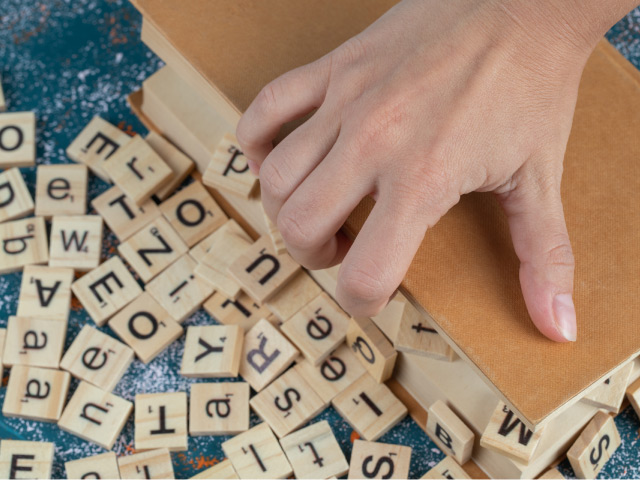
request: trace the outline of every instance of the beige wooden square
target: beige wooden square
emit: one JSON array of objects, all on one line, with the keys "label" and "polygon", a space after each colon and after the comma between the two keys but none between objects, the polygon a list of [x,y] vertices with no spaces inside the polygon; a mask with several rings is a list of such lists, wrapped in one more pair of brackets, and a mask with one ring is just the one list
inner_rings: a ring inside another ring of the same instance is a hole
[{"label": "beige wooden square", "polygon": [[12,168],[0,173],[0,223],[10,220],[18,219],[29,215],[34,212],[34,202],[19,169],[17,168]]},{"label": "beige wooden square", "polygon": [[453,361],[457,356],[451,347],[438,333],[426,317],[414,307],[407,302],[405,302],[402,315],[394,343],[394,347],[398,351],[421,355],[448,361]]},{"label": "beige wooden square", "polygon": [[160,209],[164,216],[188,246],[193,246],[226,223],[228,217],[200,182],[195,181],[188,186],[176,193],[161,204]]},{"label": "beige wooden square", "polygon": [[101,454],[87,457],[72,461],[65,462],[65,469],[68,479],[98,478],[105,479],[121,479],[116,455],[113,451]]},{"label": "beige wooden square", "polygon": [[116,313],[142,293],[140,286],[119,257],[114,256],[104,262],[97,268],[86,274],[72,284],[72,291],[97,325],[101,326]]},{"label": "beige wooden square", "polygon": [[306,360],[300,361],[295,367],[310,384],[322,399],[326,402],[330,402],[333,398],[346,389],[361,377],[367,373],[365,368],[352,352],[347,345],[343,344],[330,354],[319,366],[315,366]]},{"label": "beige wooden square", "polygon": [[302,426],[323,410],[326,405],[313,389],[296,369],[290,369],[276,379],[268,386],[251,399],[250,404],[253,410],[264,420],[268,423],[276,435],[281,438]]},{"label": "beige wooden square", "polygon": [[583,397],[582,401],[586,403],[606,410],[615,414],[619,413],[625,394],[626,389],[628,386],[630,376],[634,367],[634,362],[630,361],[615,373],[608,378],[597,388]]},{"label": "beige wooden square", "polygon": [[141,136],[136,135],[116,152],[103,167],[112,180],[136,205],[140,205],[149,199],[169,181],[173,171],[164,161],[145,141]]},{"label": "beige wooden square", "polygon": [[426,428],[426,432],[429,436],[444,453],[452,457],[461,465],[467,462],[471,457],[474,444],[475,436],[472,430],[443,402],[439,400],[429,407]]},{"label": "beige wooden square", "polygon": [[291,343],[266,319],[261,319],[255,326],[245,333],[242,359],[240,365],[240,374],[251,386],[255,391],[259,392],[291,365],[299,353]]},{"label": "beige wooden square", "polygon": [[286,245],[282,236],[277,227],[274,223],[263,210],[263,215],[265,222],[266,226],[266,230],[268,234],[271,239],[274,249],[277,254],[282,254],[287,253]]},{"label": "beige wooden square", "polygon": [[70,372],[73,376],[107,391],[111,391],[120,380],[131,364],[134,354],[131,348],[108,335],[86,324],[78,334],[71,345],[65,353],[60,364],[61,368]]},{"label": "beige wooden square", "polygon": [[162,158],[172,171],[170,179],[154,194],[158,199],[163,200],[167,198],[182,183],[195,167],[195,163],[170,142],[156,132],[150,132],[145,139],[148,145]]},{"label": "beige wooden square", "polygon": [[126,400],[83,381],[81,381],[65,408],[58,424],[61,429],[104,448],[110,450],[115,442],[130,415],[134,405]]},{"label": "beige wooden square", "polygon": [[232,438],[221,444],[225,454],[231,462],[236,472],[240,478],[287,478],[293,473],[290,465],[277,439],[267,424],[263,422],[247,431]]},{"label": "beige wooden square", "polygon": [[54,422],[59,419],[65,403],[70,381],[69,373],[57,370],[16,365],[11,370],[2,411],[3,415],[9,417],[17,417],[41,421]]},{"label": "beige wooden square", "polygon": [[445,457],[445,458],[420,478],[425,479],[470,479],[471,477],[462,467],[458,465],[454,459],[450,457]]},{"label": "beige wooden square", "polygon": [[226,459],[192,477],[191,479],[237,479],[239,478],[230,460]]},{"label": "beige wooden square", "polygon": [[557,468],[552,468],[546,472],[542,475],[537,478],[540,480],[564,480],[565,478],[560,472]]},{"label": "beige wooden square", "polygon": [[49,253],[47,237],[47,232],[44,218],[40,217],[34,217],[0,223],[0,274],[10,273],[21,270],[25,265],[31,265],[46,264],[49,259]]},{"label": "beige wooden square", "polygon": [[51,320],[67,321],[69,316],[71,300],[71,286],[74,276],[74,270],[69,268],[53,268],[45,266],[26,266],[23,271],[17,310],[17,316],[22,317],[41,318]]},{"label": "beige wooden square", "polygon": [[[638,379],[629,386],[626,391],[626,395],[629,401],[636,413],[640,419],[640,379]],[[1,337],[0,342],[1,344]]]},{"label": "beige wooden square", "polygon": [[169,450],[163,448],[126,456],[122,456],[118,458],[118,463],[120,474],[123,479],[175,479],[173,466]]},{"label": "beige wooden square", "polygon": [[172,451],[183,451],[188,449],[187,432],[187,396],[185,392],[173,392],[169,393],[137,394],[135,398],[135,447],[137,451],[166,448]]},{"label": "beige wooden square", "polygon": [[3,358],[4,366],[22,365],[47,368],[58,368],[66,336],[66,322],[45,319],[16,317],[11,316],[8,320]]},{"label": "beige wooden square", "polygon": [[66,151],[67,156],[74,161],[87,165],[92,171],[96,175],[109,183],[110,179],[104,168],[104,165],[118,149],[130,141],[131,137],[127,134],[110,123],[97,116],[95,116],[91,121],[78,135],[69,146]]},{"label": "beige wooden square", "polygon": [[196,311],[213,292],[212,288],[197,278],[194,274],[196,263],[189,255],[185,254],[147,285],[147,290],[151,295],[177,322],[181,323]]},{"label": "beige wooden square", "polygon": [[365,440],[374,441],[378,439],[404,418],[407,413],[407,409],[385,384],[378,383],[369,375],[363,375],[350,386],[332,400],[332,404],[338,412],[360,435]]},{"label": "beige wooden square", "polygon": [[193,436],[210,435],[233,435],[249,430],[250,412],[249,402],[250,388],[246,382],[218,382],[216,383],[195,383],[191,385],[191,391],[189,413],[189,434]]},{"label": "beige wooden square", "polygon": [[21,441],[4,439],[0,441],[0,478],[7,478],[50,479],[54,456],[54,444],[49,442],[41,442]]},{"label": "beige wooden square", "polygon": [[598,474],[621,444],[621,439],[612,416],[607,413],[599,411],[583,431],[567,453],[567,457],[575,473],[578,478],[596,478]]},{"label": "beige wooden square", "polygon": [[6,103],[2,85],[2,77],[0,74],[0,112],[2,112],[6,111]]},{"label": "beige wooden square", "polygon": [[275,253],[269,237],[263,236],[244,252],[226,269],[247,294],[260,304],[268,300],[287,284],[301,268],[287,253],[279,255]]},{"label": "beige wooden square", "polygon": [[106,224],[122,243],[154,219],[158,218],[161,214],[160,210],[152,200],[145,202],[139,206],[134,204],[117,186],[113,186],[99,196],[92,200],[91,205],[103,218]]},{"label": "beige wooden square", "polygon": [[322,293],[322,289],[318,285],[309,275],[306,271],[300,271],[278,292],[265,302],[265,304],[273,314],[283,322],[287,322],[290,318],[312,300]]},{"label": "beige wooden square", "polygon": [[397,354],[393,346],[386,337],[378,328],[370,318],[351,318],[346,336],[348,344],[368,371],[377,382],[383,382],[390,378],[393,372],[395,365]]},{"label": "beige wooden square", "polygon": [[118,252],[136,272],[143,282],[147,283],[154,278],[166,268],[188,251],[188,247],[176,232],[164,218],[160,217],[153,220],[132,236],[118,247]]},{"label": "beige wooden square", "polygon": [[216,325],[209,325],[205,326],[188,326],[180,372],[183,376],[201,378],[237,377],[241,358],[244,339],[244,330],[238,326]]},{"label": "beige wooden square", "polygon": [[206,312],[218,322],[227,325],[236,325],[241,327],[246,331],[250,329],[262,318],[267,318],[270,314],[269,310],[264,306],[260,306],[243,292],[241,292],[238,298],[234,300],[226,296],[220,292],[216,292],[202,305]]},{"label": "beige wooden square", "polygon": [[348,476],[349,479],[375,478],[404,479],[408,478],[411,457],[412,451],[411,447],[393,444],[379,443],[360,440],[355,440],[353,446],[350,462]]},{"label": "beige wooden square", "polygon": [[86,165],[80,164],[65,164],[61,165],[40,165],[37,169],[37,175],[35,205],[35,215],[48,217],[59,215],[84,215],[87,211],[87,201],[88,169]]},{"label": "beige wooden square", "polygon": [[124,342],[132,348],[136,355],[143,363],[147,364],[168,347],[174,341],[182,335],[183,329],[151,296],[148,292],[145,292],[110,319],[108,325]]},{"label": "beige wooden square", "polygon": [[226,134],[217,146],[213,156],[203,176],[203,183],[208,186],[230,192],[245,198],[249,198],[257,184],[257,177],[253,175],[248,166],[246,158],[240,149],[237,140],[233,134]]},{"label": "beige wooden square", "polygon": [[12,113],[0,113],[0,169],[6,169],[14,167],[25,167],[34,165],[36,157],[35,138],[35,116],[34,112],[14,112]]},{"label": "beige wooden square", "polygon": [[49,265],[53,267],[65,267],[84,272],[94,269],[100,264],[103,234],[102,218],[97,215],[85,215],[81,216],[53,216],[50,240]]}]

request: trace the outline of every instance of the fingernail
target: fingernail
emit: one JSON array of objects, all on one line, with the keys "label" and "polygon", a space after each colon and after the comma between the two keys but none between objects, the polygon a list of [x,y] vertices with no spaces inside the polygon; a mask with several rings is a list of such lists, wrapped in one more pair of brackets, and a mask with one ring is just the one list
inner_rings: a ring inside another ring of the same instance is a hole
[{"label": "fingernail", "polygon": [[247,163],[252,174],[257,177],[259,174],[259,168],[257,164],[254,161],[247,159]]},{"label": "fingernail", "polygon": [[560,332],[568,341],[575,342],[577,337],[577,326],[575,309],[571,294],[559,294],[554,297],[553,304],[553,308],[556,324]]}]

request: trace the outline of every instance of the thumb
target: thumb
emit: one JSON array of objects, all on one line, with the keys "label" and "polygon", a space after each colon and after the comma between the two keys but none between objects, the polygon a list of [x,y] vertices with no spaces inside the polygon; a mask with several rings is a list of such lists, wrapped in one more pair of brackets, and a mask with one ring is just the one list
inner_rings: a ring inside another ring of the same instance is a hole
[{"label": "thumb", "polygon": [[509,225],[515,250],[520,262],[520,282],[525,302],[532,320],[541,333],[553,340],[560,342],[575,341],[577,333],[576,316],[573,300],[574,258],[565,221],[560,192],[560,183],[561,173],[552,175],[536,172],[537,166],[541,166],[547,170],[551,163],[547,162],[526,162],[514,177],[516,187],[506,193],[499,193],[498,197],[508,217]]}]

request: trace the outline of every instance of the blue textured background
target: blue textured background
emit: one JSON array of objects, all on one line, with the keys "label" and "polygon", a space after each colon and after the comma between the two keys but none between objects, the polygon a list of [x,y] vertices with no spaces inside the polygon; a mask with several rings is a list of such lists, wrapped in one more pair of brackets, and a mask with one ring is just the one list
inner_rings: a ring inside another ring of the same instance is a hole
[{"label": "blue textured background", "polygon": [[[34,110],[37,117],[37,164],[68,163],[64,151],[74,137],[96,113],[129,132],[147,133],[126,105],[126,95],[140,87],[142,81],[163,65],[138,39],[142,20],[136,10],[125,0],[0,0],[0,70],[9,111]],[[113,392],[132,401],[135,393],[187,390],[193,380],[181,377],[178,372],[184,344],[183,337],[147,366],[136,360]],[[55,425],[0,417],[0,438],[52,441],[57,445],[53,477],[64,478],[63,462],[103,452],[101,448],[61,431]],[[639,421],[634,412],[629,408],[615,419],[623,439],[623,445],[603,470],[601,477],[640,478]],[[444,457],[414,421],[408,417],[379,441],[413,446],[411,477],[418,478]],[[190,437],[188,451],[172,454],[177,477],[186,478],[222,459],[221,444],[227,437]],[[640,13],[637,9],[616,25],[607,37],[636,67],[640,67]],[[0,327],[5,327],[8,316],[15,313],[21,274],[0,276]],[[330,407],[313,421],[328,419],[348,458],[350,454],[352,430]],[[70,319],[67,346],[86,322],[93,323],[82,309],[74,307]],[[117,454],[131,452],[133,445],[133,425],[130,419],[114,448]],[[89,197],[96,196],[108,187],[104,182],[91,175]],[[202,310],[186,322],[185,326],[213,322]],[[105,236],[104,255],[109,255],[117,241],[110,233]],[[33,195],[35,168],[24,168],[23,172]],[[566,476],[573,474],[565,461],[560,467]],[[5,386],[0,391],[0,405],[4,400]]]}]

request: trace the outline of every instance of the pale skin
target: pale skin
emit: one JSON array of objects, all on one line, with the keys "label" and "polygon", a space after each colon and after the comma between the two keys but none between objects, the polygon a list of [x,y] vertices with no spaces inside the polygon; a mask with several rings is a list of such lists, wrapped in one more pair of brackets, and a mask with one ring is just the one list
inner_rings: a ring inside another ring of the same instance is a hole
[{"label": "pale skin", "polygon": [[[515,251],[520,261],[520,284],[530,317],[541,333],[558,343],[577,340],[576,314],[573,302],[574,260],[563,212],[560,190],[564,153],[571,128],[580,77],[589,54],[607,30],[640,2],[628,0],[404,0],[363,32],[317,61],[282,75],[263,89],[244,114],[238,126],[237,137],[254,173],[259,174],[265,210],[280,229],[291,256],[307,268],[320,270],[340,263],[337,300],[353,316],[373,316],[381,310],[400,284],[425,234],[464,194],[475,191],[493,192],[507,215]],[[364,196],[372,195],[377,204],[353,243],[338,230]],[[282,125],[315,110],[315,114],[274,147],[273,142]]]}]

